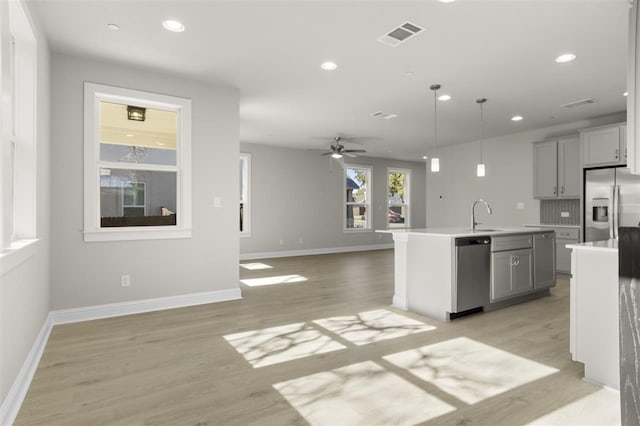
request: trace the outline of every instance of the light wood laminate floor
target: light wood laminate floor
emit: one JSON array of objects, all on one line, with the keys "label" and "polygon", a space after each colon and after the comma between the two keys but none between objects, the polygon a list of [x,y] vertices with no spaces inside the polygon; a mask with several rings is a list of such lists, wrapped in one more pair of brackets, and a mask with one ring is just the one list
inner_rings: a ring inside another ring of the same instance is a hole
[{"label": "light wood laminate floor", "polygon": [[571,361],[569,350],[569,281],[559,280],[550,297],[445,323],[389,308],[393,292],[393,254],[392,250],[247,261],[271,266],[265,269],[241,269],[241,278],[253,286],[242,285],[243,300],[55,326],[15,425],[346,425],[350,424],[521,425],[536,421],[542,424],[616,424],[616,395],[581,380],[583,365]]}]

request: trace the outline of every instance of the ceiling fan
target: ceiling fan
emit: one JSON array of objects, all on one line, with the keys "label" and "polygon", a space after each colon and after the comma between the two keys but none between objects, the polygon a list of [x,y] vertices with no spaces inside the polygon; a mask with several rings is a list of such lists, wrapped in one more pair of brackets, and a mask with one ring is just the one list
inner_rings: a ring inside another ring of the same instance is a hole
[{"label": "ceiling fan", "polygon": [[335,141],[336,142],[330,145],[330,151],[322,154],[323,155],[331,155],[332,158],[339,159],[344,157],[342,156],[353,157],[357,157],[356,153],[365,153],[367,150],[359,149],[345,149],[344,145],[339,142],[343,139],[338,136],[334,138]]}]

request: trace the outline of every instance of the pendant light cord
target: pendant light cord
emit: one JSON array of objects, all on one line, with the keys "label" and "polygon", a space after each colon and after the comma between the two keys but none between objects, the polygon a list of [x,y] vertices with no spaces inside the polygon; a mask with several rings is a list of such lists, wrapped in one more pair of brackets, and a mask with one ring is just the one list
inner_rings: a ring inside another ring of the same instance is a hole
[{"label": "pendant light cord", "polygon": [[483,103],[480,103],[480,137],[481,135],[480,142],[480,163],[483,164],[483,125],[484,121],[483,116]]},{"label": "pendant light cord", "polygon": [[437,157],[437,90],[439,89],[434,89],[434,157]]}]

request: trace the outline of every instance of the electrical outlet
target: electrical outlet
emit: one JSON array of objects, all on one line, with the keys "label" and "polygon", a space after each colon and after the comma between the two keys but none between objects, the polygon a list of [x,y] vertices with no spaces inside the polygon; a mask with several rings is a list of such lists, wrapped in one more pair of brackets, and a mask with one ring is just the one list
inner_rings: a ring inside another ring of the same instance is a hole
[{"label": "electrical outlet", "polygon": [[564,218],[566,218],[570,217],[570,213],[568,212],[561,212],[560,216]]},{"label": "electrical outlet", "polygon": [[303,239],[301,236],[299,239],[299,244],[303,244]]},{"label": "electrical outlet", "polygon": [[284,240],[282,239],[280,239],[279,243],[281,244],[279,245],[284,245]]},{"label": "electrical outlet", "polygon": [[126,274],[121,276],[121,287],[129,287],[131,284],[130,275],[128,274]]},{"label": "electrical outlet", "polygon": [[216,208],[220,208],[221,206],[221,197],[216,197],[218,196],[214,197],[214,207]]},{"label": "electrical outlet", "polygon": [[524,202],[518,202],[517,205],[517,209],[522,210],[526,207],[525,206]]}]

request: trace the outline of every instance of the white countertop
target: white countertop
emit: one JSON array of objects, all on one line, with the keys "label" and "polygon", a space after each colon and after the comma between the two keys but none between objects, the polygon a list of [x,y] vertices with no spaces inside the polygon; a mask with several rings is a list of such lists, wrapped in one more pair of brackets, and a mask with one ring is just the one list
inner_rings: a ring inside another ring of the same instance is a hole
[{"label": "white countertop", "polygon": [[555,224],[526,224],[522,226],[529,227],[552,228],[566,228],[581,229],[581,226],[579,225],[556,224]]},{"label": "white countertop", "polygon": [[548,228],[522,227],[503,227],[497,226],[494,228],[482,230],[482,228],[471,231],[470,229],[461,227],[437,228],[407,229],[399,229],[377,230],[376,232],[396,234],[423,235],[424,236],[447,236],[452,238],[474,236],[492,236],[516,234],[536,233],[545,232],[551,232]]},{"label": "white countertop", "polygon": [[575,249],[582,250],[580,249],[589,250],[601,251],[612,252],[618,252],[618,239],[609,239],[609,240],[597,241],[586,242],[566,245],[567,248]]}]

